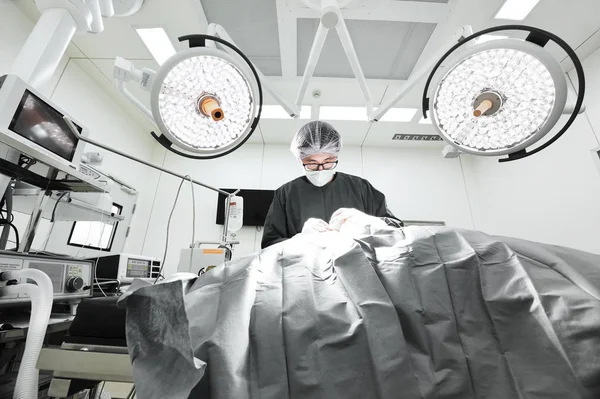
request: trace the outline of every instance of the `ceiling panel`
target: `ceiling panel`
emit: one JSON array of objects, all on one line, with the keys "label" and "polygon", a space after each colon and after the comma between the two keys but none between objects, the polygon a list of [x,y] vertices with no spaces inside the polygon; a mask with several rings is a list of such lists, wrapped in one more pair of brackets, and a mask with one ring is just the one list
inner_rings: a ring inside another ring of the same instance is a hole
[{"label": "ceiling panel", "polygon": [[[434,24],[382,21],[348,20],[346,23],[364,74],[369,79],[407,79],[435,28]],[[353,73],[336,31],[332,29],[329,33],[315,71],[315,76],[328,77],[354,77]],[[298,19],[298,73],[302,74],[305,68],[319,23],[318,19],[304,19]]]},{"label": "ceiling panel", "polygon": [[[275,120],[261,119],[260,125],[265,144],[285,144],[289,145],[295,133],[305,124],[309,122],[308,120]],[[342,137],[345,146],[359,146],[362,144],[370,125],[368,122],[334,121],[329,121],[338,131]]]},{"label": "ceiling panel", "polygon": [[308,121],[304,120],[296,120],[292,119],[288,120],[262,119],[259,124],[265,144],[285,144],[289,145],[295,133]]},{"label": "ceiling panel", "polygon": [[238,46],[256,65],[266,76],[281,76],[281,61],[279,47],[278,25],[276,5],[275,0],[202,0],[201,3],[209,23],[215,23],[223,26]]},{"label": "ceiling panel", "polygon": [[[313,78],[309,84],[303,103],[305,105],[311,104],[349,106],[364,106],[364,100],[361,91],[355,79],[335,79]],[[278,78],[269,78],[268,83],[286,100],[291,103],[295,102],[301,83],[301,78],[292,79],[290,80]],[[370,82],[368,86],[371,96],[376,105],[383,97],[387,89],[388,85],[384,83]],[[265,104],[277,104],[274,98],[265,90],[263,90]],[[315,90],[320,93],[318,98],[312,97]]]}]

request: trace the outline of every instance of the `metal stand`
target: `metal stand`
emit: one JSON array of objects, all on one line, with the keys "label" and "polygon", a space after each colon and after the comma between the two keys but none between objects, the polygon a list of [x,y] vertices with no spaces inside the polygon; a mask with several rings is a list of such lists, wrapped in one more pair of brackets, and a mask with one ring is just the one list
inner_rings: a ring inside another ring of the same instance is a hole
[{"label": "metal stand", "polygon": [[[225,219],[222,237],[222,244],[232,246],[234,242],[228,242],[228,220],[231,197],[235,195],[240,191],[239,189],[231,193],[225,191],[205,184],[180,174],[158,166],[143,160],[120,151],[93,140],[87,137],[80,136],[80,140],[110,152],[152,168],[179,178],[184,180],[188,180],[193,183],[213,191],[223,194],[227,196],[227,203],[225,209]],[[65,116],[64,119],[71,130],[75,133],[77,132],[71,120]]]},{"label": "metal stand", "polygon": [[[42,215],[50,193],[46,190],[40,192],[36,202],[27,227],[19,248],[18,247],[19,252],[25,253],[29,251],[33,242],[37,228],[42,217]],[[51,168],[47,176],[51,180],[56,179],[58,172],[53,168]]]}]

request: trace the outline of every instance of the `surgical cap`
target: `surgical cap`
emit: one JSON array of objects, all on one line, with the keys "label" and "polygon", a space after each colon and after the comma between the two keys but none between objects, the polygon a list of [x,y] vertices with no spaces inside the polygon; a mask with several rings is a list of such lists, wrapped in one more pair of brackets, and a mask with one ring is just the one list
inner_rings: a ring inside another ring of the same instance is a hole
[{"label": "surgical cap", "polygon": [[291,151],[299,161],[309,156],[319,153],[337,155],[340,151],[342,147],[342,140],[340,135],[332,125],[326,122],[320,121],[313,121],[306,124],[295,134],[290,147]]}]

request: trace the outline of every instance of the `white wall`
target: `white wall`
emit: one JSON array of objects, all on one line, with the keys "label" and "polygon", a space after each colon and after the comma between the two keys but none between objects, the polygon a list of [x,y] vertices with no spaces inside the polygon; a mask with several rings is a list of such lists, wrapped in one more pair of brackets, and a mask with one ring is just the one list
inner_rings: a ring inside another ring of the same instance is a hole
[{"label": "white wall", "polygon": [[[451,225],[469,228],[473,227],[459,161],[443,160],[439,149],[393,149],[347,147],[341,152],[339,170],[348,173],[365,177],[387,196],[390,209],[400,218],[413,219],[442,220]],[[223,188],[274,189],[303,174],[302,169],[289,151],[289,146],[248,144],[226,157],[207,161],[192,161],[168,153],[163,166],[182,174],[190,174],[193,178],[210,185]],[[142,253],[162,258],[165,244],[166,226],[180,180],[176,178],[162,174]],[[164,273],[168,275],[176,270],[180,250],[190,244],[192,232],[192,204],[189,183],[184,183],[171,224],[168,254]],[[214,241],[220,237],[222,227],[215,225],[217,194],[196,186],[196,239]],[[242,244],[235,248],[234,257],[244,256],[260,249],[261,232],[252,227],[245,227],[237,234]],[[161,165],[165,154],[164,150],[155,151],[154,162]]]},{"label": "white wall", "polygon": [[[576,248],[600,254],[600,174],[593,160],[591,150],[600,147],[600,137],[596,135],[600,130],[600,50],[593,54],[584,61],[587,83],[586,97],[587,113],[578,117],[571,129],[555,143],[543,151],[523,160],[500,164],[497,160],[480,157],[463,156],[467,183],[472,205],[475,228],[494,234],[518,237],[531,240]],[[577,82],[574,75],[571,80]]]},{"label": "white wall", "polygon": [[[40,88],[41,92],[85,125],[90,130],[90,137],[141,158],[149,159],[157,146],[154,140],[136,122],[120,109],[102,89],[80,67],[81,63],[90,61],[64,58],[50,81]],[[145,234],[158,177],[158,172],[113,154],[97,149],[105,158],[100,168],[138,189],[138,206],[132,222],[130,235],[125,246],[125,251],[140,253]],[[33,23],[11,2],[0,1],[0,75],[11,72],[13,62],[33,27]],[[44,233],[48,230],[48,223],[44,222],[40,227],[40,232],[34,243],[39,245],[45,241]],[[18,229],[23,233],[28,219],[22,215],[16,219]],[[86,151],[95,149],[88,147]]]}]

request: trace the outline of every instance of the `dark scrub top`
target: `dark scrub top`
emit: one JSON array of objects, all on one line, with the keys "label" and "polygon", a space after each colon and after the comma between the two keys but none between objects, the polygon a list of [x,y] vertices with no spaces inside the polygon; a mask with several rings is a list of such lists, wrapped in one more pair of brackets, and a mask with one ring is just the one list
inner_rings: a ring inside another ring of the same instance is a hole
[{"label": "dark scrub top", "polygon": [[402,226],[402,222],[395,218],[387,208],[385,196],[377,190],[366,180],[359,177],[342,173],[336,173],[334,180],[322,187],[315,186],[304,176],[287,183],[276,190],[273,201],[267,215],[262,240],[261,247],[264,248],[290,238],[301,232],[305,222],[310,218],[317,218],[328,222],[335,211],[341,208],[353,208],[369,215],[384,218],[389,225],[398,227]]}]

